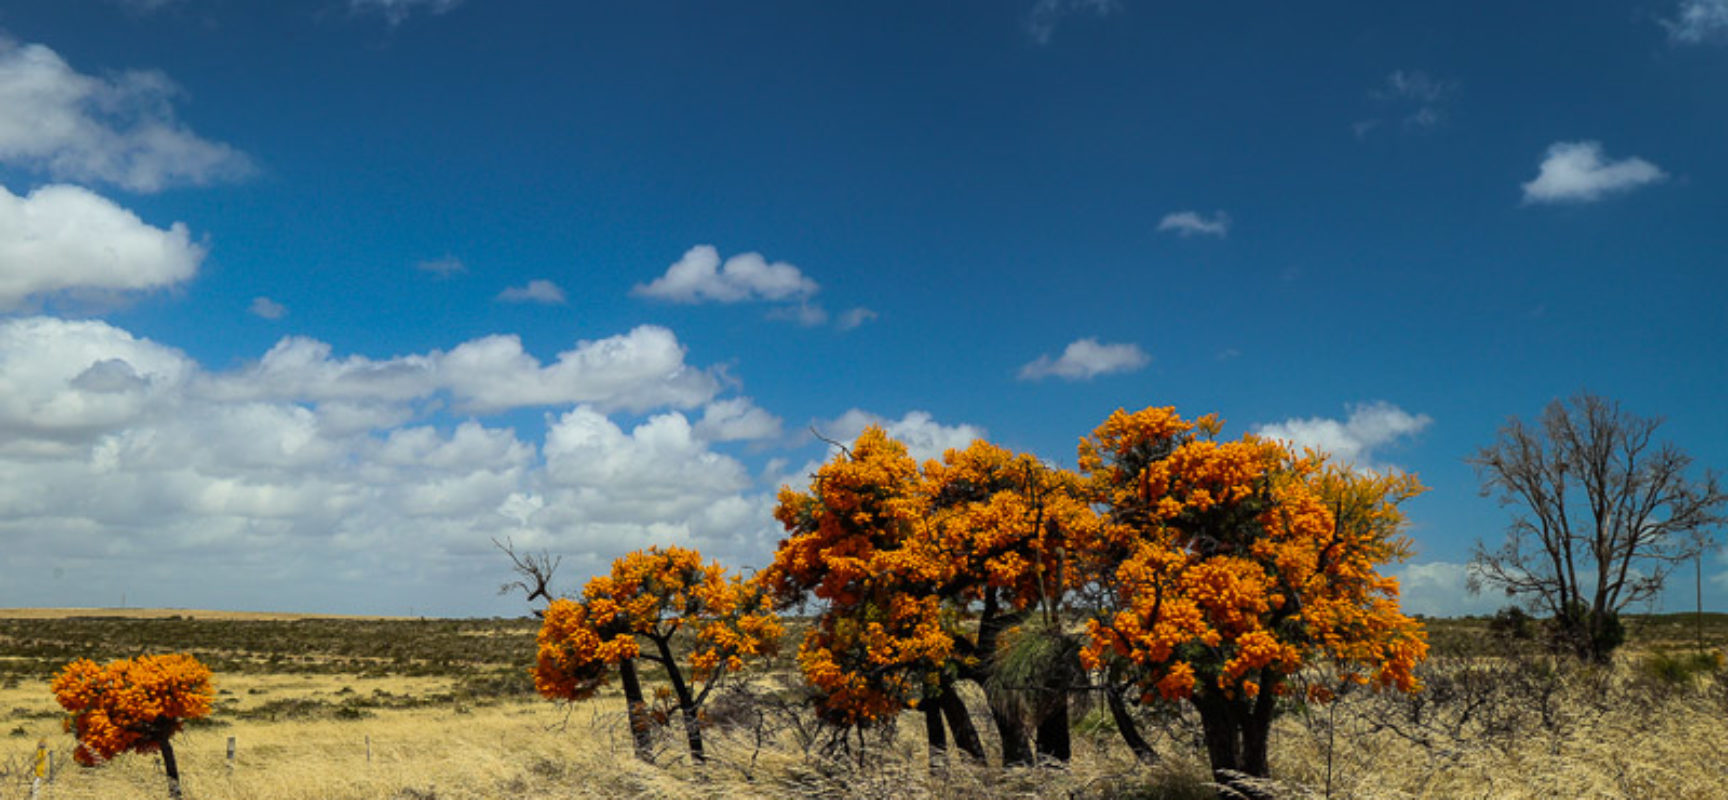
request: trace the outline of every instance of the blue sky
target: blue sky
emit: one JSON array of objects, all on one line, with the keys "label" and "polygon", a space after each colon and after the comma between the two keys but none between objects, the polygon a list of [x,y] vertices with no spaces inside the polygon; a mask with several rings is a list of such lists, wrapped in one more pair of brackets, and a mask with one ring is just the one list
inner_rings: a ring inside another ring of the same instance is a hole
[{"label": "blue sky", "polygon": [[[656,543],[694,545],[735,565],[762,564],[778,538],[771,497],[825,455],[809,431],[842,438],[877,420],[928,456],[977,435],[1072,466],[1075,442],[1113,409],[1161,405],[1330,448],[1364,466],[1414,470],[1433,490],[1409,505],[1419,555],[1402,569],[1412,610],[1450,614],[1499,606],[1461,591],[1472,541],[1499,541],[1507,519],[1464,462],[1505,420],[1586,388],[1652,416],[1704,466],[1728,467],[1720,398],[1728,387],[1728,101],[1728,1],[1453,3],[1181,4],[1126,0],[554,4],[505,0],[28,0],[0,8],[0,533],[7,543],[0,605],[143,605],[415,614],[519,614],[521,600],[492,594],[507,572],[490,539],[565,554],[566,589],[625,551]],[[1728,559],[1707,561],[1706,603],[1728,609]],[[1669,607],[1687,607],[1689,576]]]}]

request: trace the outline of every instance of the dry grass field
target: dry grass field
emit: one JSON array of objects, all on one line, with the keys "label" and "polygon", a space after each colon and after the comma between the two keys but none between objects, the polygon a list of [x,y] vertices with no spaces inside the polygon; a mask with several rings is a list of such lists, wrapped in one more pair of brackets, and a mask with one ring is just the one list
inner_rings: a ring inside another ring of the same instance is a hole
[{"label": "dry grass field", "polygon": [[[1133,761],[1101,711],[1077,710],[1075,761],[1069,767],[1005,770],[954,762],[932,771],[914,718],[871,736],[864,751],[834,752],[796,709],[761,705],[716,706],[708,739],[714,758],[700,768],[687,761],[674,730],[662,731],[654,765],[634,759],[623,723],[621,699],[614,695],[567,707],[536,699],[519,676],[530,654],[533,622],[228,619],[184,612],[154,619],[0,619],[0,800],[30,797],[29,766],[39,739],[55,752],[56,775],[37,795],[45,800],[125,800],[168,796],[156,758],[128,755],[93,770],[70,765],[71,741],[46,687],[46,677],[65,655],[51,640],[63,628],[98,659],[164,649],[161,636],[184,640],[199,657],[219,661],[217,712],[176,739],[187,797],[193,800],[544,798],[1212,798],[1192,719],[1171,711],[1143,719],[1162,760],[1150,768]],[[1485,645],[1480,630],[1440,627],[1436,657],[1424,668],[1430,691],[1410,700],[1355,693],[1330,706],[1292,709],[1274,733],[1272,796],[1295,798],[1728,798],[1728,672],[1657,637],[1630,647],[1611,671],[1577,668],[1522,647]],[[268,640],[294,652],[263,653]],[[231,736],[238,750],[231,765],[225,755]]]}]

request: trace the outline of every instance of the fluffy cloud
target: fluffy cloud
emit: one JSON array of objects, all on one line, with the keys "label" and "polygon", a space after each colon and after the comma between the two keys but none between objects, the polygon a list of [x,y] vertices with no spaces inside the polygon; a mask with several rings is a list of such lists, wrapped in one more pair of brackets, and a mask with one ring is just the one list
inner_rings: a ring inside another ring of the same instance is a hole
[{"label": "fluffy cloud", "polygon": [[1477,595],[1468,591],[1468,581],[1471,569],[1468,564],[1452,562],[1435,561],[1399,565],[1388,571],[1400,581],[1400,606],[1407,613],[1443,617],[1490,614],[1511,603],[1503,594],[1486,590]]},{"label": "fluffy cloud", "polygon": [[1601,144],[1593,141],[1555,143],[1549,147],[1535,179],[1522,185],[1524,204],[1543,203],[1588,202],[1597,200],[1607,194],[1627,191],[1666,179],[1666,174],[1654,164],[1637,157],[1630,157],[1616,161],[1604,161]]},{"label": "fluffy cloud", "polygon": [[495,298],[502,302],[523,303],[533,303],[553,305],[564,304],[566,299],[565,291],[549,280],[536,279],[521,287],[507,287]]},{"label": "fluffy cloud", "polygon": [[49,185],[20,198],[0,186],[0,310],[15,309],[32,296],[72,290],[111,292],[152,289],[172,285],[192,277],[204,257],[204,249],[191,241],[186,225],[175,223],[166,230],[150,226],[130,212],[85,189],[68,185]]},{"label": "fluffy cloud", "polygon": [[754,405],[750,399],[740,397],[715,401],[705,405],[701,419],[693,428],[698,436],[709,441],[727,441],[772,439],[780,436],[782,423],[779,418]]},{"label": "fluffy cloud", "polygon": [[128,71],[106,80],[77,73],[50,48],[0,38],[0,109],[0,162],[43,171],[55,178],[85,182],[98,181],[141,192],[154,192],[171,185],[212,183],[242,177],[254,171],[250,161],[233,147],[201,138],[176,119],[172,105],[180,90],[159,72]]},{"label": "fluffy cloud", "polygon": [[868,308],[862,307],[855,307],[841,314],[836,321],[836,327],[840,330],[845,331],[854,329],[878,317],[876,312]]},{"label": "fluffy cloud", "polygon": [[1121,10],[1121,4],[1116,0],[1038,0],[1030,11],[1027,21],[1027,31],[1034,41],[1042,45],[1050,41],[1058,24],[1066,17],[1081,13],[1090,13],[1101,18]]},{"label": "fluffy cloud", "polygon": [[1322,418],[1293,418],[1282,422],[1260,426],[1256,431],[1259,435],[1290,442],[1299,448],[1310,447],[1330,454],[1342,462],[1364,469],[1379,469],[1383,467],[1375,462],[1375,451],[1421,432],[1433,422],[1426,414],[1413,415],[1390,403],[1376,402],[1349,407],[1346,420]]},{"label": "fluffy cloud", "polygon": [[870,424],[881,426],[889,435],[905,444],[910,455],[919,462],[939,458],[949,449],[963,449],[977,439],[986,438],[984,429],[969,424],[945,425],[936,422],[930,413],[923,411],[910,411],[898,420],[890,420],[873,413],[857,409],[850,409],[836,419],[816,426],[823,437],[840,443],[851,443]]},{"label": "fluffy cloud", "polygon": [[249,312],[258,317],[269,320],[279,320],[287,315],[288,309],[284,305],[265,296],[259,296],[254,298],[249,307]]},{"label": "fluffy cloud", "polygon": [[[698,424],[670,410],[625,428],[595,405],[579,405],[549,420],[543,440],[471,419],[445,426],[368,413],[369,408],[423,391],[456,366],[435,354],[404,360],[330,359],[327,348],[305,340],[285,340],[258,364],[235,372],[209,373],[182,353],[104,323],[36,317],[0,321],[0,534],[8,543],[8,581],[0,586],[0,605],[17,602],[76,604],[119,600],[88,595],[92,586],[130,592],[132,602],[174,605],[220,602],[241,605],[406,612],[411,605],[429,613],[517,612],[519,600],[493,600],[490,591],[506,569],[490,551],[490,539],[510,537],[520,545],[565,553],[578,576],[629,550],[657,542],[684,542],[733,563],[761,561],[773,539],[772,498],[758,491],[740,462],[710,449],[707,442],[759,429],[767,416],[744,399],[715,402]],[[233,387],[248,380],[262,383],[248,392]],[[573,355],[565,363],[604,366]]]},{"label": "fluffy cloud", "polygon": [[1697,44],[1728,39],[1728,0],[1680,0],[1675,18],[1662,21],[1671,41],[1680,44]]},{"label": "fluffy cloud", "polygon": [[1105,374],[1134,371],[1146,366],[1152,359],[1138,345],[1130,343],[1101,344],[1094,338],[1084,338],[1068,344],[1060,357],[1053,359],[1047,354],[1021,367],[1017,377],[1024,382],[1056,377],[1071,381],[1086,380]]},{"label": "fluffy cloud", "polygon": [[717,373],[685,364],[685,349],[670,330],[656,326],[640,326],[625,334],[579,343],[547,364],[525,351],[515,335],[493,335],[464,342],[449,350],[374,360],[359,355],[335,359],[329,344],[303,337],[283,338],[257,362],[230,373],[207,377],[208,393],[224,398],[301,402],[338,402],[400,404],[447,392],[460,410],[485,414],[514,408],[585,403],[607,410],[643,411],[659,407],[693,408],[708,402],[721,390]]},{"label": "fluffy cloud", "polygon": [[1168,214],[1162,218],[1156,230],[1160,232],[1172,231],[1185,238],[1197,235],[1215,236],[1219,238],[1227,237],[1231,219],[1223,211],[1217,211],[1210,220],[1193,211],[1182,211]]},{"label": "fluffy cloud", "polygon": [[677,303],[693,304],[707,302],[733,303],[748,301],[783,301],[807,298],[815,294],[820,287],[793,265],[782,262],[769,262],[758,253],[746,253],[733,256],[722,262],[716,248],[710,245],[699,245],[690,249],[661,276],[650,283],[636,286],[631,293],[636,296]]}]

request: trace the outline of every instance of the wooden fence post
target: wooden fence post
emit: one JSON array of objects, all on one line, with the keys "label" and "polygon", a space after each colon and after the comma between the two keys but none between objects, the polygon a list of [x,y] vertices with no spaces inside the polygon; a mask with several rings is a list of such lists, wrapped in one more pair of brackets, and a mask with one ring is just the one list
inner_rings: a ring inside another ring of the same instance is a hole
[{"label": "wooden fence post", "polygon": [[226,744],[226,762],[227,768],[231,774],[235,766],[236,750],[236,737],[228,736]]},{"label": "wooden fence post", "polygon": [[365,738],[365,744],[366,760],[369,765],[372,760],[372,751],[369,734]]},{"label": "wooden fence post", "polygon": [[34,800],[38,797],[41,786],[49,774],[49,761],[50,757],[45,740],[39,740],[38,747],[36,751],[30,793],[30,798]]}]

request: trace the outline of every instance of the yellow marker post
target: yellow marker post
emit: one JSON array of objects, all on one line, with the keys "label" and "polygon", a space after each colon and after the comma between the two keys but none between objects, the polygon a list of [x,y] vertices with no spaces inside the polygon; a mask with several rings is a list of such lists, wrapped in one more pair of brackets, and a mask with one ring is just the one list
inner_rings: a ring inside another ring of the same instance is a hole
[{"label": "yellow marker post", "polygon": [[48,752],[45,740],[39,740],[38,747],[35,755],[34,774],[37,779],[41,779],[46,777],[48,772]]}]

